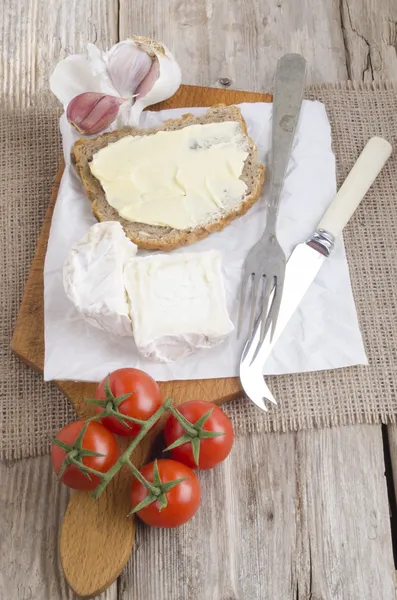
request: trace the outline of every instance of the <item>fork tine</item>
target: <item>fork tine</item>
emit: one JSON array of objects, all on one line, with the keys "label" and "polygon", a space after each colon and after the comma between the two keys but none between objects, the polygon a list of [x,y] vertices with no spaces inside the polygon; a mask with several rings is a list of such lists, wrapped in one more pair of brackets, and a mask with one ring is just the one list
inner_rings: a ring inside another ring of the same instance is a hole
[{"label": "fork tine", "polygon": [[241,334],[244,311],[247,295],[247,291],[248,285],[251,275],[245,267],[244,270],[240,287],[240,295],[238,316],[237,333],[237,339],[239,339]]},{"label": "fork tine", "polygon": [[259,283],[263,277],[259,276],[259,278],[256,273],[254,275],[251,294],[251,304],[250,319],[249,324],[248,339],[252,338],[255,323],[256,319],[255,320],[255,315],[257,311],[258,301],[258,293]]},{"label": "fork tine", "polygon": [[260,329],[260,337],[254,354],[251,360],[251,366],[254,361],[260,349],[267,332],[269,324],[269,319],[273,304],[274,296],[270,308],[269,306],[269,302],[272,290],[273,290],[274,277],[270,277],[265,275],[265,282],[263,298],[262,307]]},{"label": "fork tine", "polygon": [[266,281],[264,298],[262,306],[260,338],[259,343],[260,344],[262,343],[266,335],[269,325],[269,319],[273,303],[269,306],[270,296],[273,289],[274,279],[273,275],[272,277],[266,276]]},{"label": "fork tine", "polygon": [[271,326],[270,343],[273,337],[278,318],[282,298],[284,283],[284,274],[280,277],[276,277],[275,289],[275,293],[272,304],[271,311],[268,316],[269,320],[271,320]]},{"label": "fork tine", "polygon": [[274,293],[271,304],[267,313],[266,319],[262,319],[261,323],[261,327],[260,338],[258,344],[258,350],[263,343],[263,342],[271,326],[270,343],[272,340],[277,321],[280,308],[283,288],[284,282],[284,277],[279,277],[275,276]]}]

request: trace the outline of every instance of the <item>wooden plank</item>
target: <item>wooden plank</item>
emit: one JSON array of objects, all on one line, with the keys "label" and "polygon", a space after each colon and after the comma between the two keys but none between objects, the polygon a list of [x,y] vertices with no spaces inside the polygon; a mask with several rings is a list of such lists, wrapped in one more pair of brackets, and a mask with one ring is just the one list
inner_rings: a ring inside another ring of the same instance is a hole
[{"label": "wooden plank", "polygon": [[[6,600],[76,600],[75,596],[65,582],[59,563],[58,549],[61,524],[69,496],[67,488],[59,485],[52,470],[50,457],[38,457],[7,465],[0,462],[0,554],[3,558],[0,573],[0,598]],[[117,600],[117,584],[114,584],[100,600]]]},{"label": "wooden plank", "polygon": [[[119,580],[119,600],[132,600],[136,598],[177,600],[181,598],[217,600],[228,598],[295,600],[318,598],[325,600],[372,600],[376,598],[395,600],[393,559],[380,427],[360,426],[286,434],[255,435],[237,438],[233,452],[226,463],[212,472],[199,474],[203,490],[203,502],[200,511],[191,523],[178,530],[155,530],[138,525],[135,552]],[[146,574],[150,562],[151,578]]]},{"label": "wooden plank", "polygon": [[341,20],[345,44],[347,70],[350,79],[369,81],[387,78],[392,79],[397,79],[397,4],[395,0],[382,0],[381,2],[372,0],[341,0],[340,5]]},{"label": "wooden plank", "polygon": [[381,427],[366,425],[302,432],[296,436],[297,498],[301,528],[301,556],[298,581],[299,598],[320,598],[324,600],[368,600],[376,598],[395,600],[395,588],[394,569],[386,480],[384,474],[384,460]]},{"label": "wooden plank", "polygon": [[141,525],[137,529],[136,545],[132,557],[120,578],[119,589],[119,600],[145,599],[194,600],[248,599],[253,600],[268,598],[284,600],[295,598],[296,578],[294,564],[297,554],[295,448],[294,435],[256,435],[237,438],[231,455],[224,464],[213,470],[199,474],[202,491],[202,505],[194,520],[177,530],[154,530]]},{"label": "wooden plank", "polygon": [[0,65],[1,97],[13,106],[28,106],[34,104],[38,99],[53,103],[57,103],[48,86],[49,76],[57,62],[71,53],[84,51],[88,42],[97,43],[104,48],[110,46],[117,40],[118,8],[118,0],[42,0],[2,0],[0,34],[0,44],[2,48],[2,59]]},{"label": "wooden plank", "polygon": [[314,82],[343,80],[347,75],[343,39],[340,23],[339,7],[337,1],[299,0],[243,0],[172,0],[165,2],[158,0],[120,0],[120,38],[126,37],[132,31],[160,39],[170,47],[182,68],[183,82],[211,86],[219,86],[223,83],[234,88],[258,91],[268,90],[272,85],[276,62],[281,55],[289,51],[302,53],[308,61],[309,79]]}]

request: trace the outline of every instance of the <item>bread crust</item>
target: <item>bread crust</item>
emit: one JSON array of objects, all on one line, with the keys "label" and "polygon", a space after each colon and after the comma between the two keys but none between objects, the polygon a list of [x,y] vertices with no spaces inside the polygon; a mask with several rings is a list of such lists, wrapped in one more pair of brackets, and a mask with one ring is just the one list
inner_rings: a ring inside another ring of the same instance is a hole
[{"label": "bread crust", "polygon": [[[145,130],[133,129],[125,129],[105,133],[95,138],[77,140],[72,148],[71,159],[85,188],[92,207],[93,213],[99,222],[113,220],[121,222],[126,234],[138,247],[149,250],[170,251],[206,238],[210,233],[222,230],[238,217],[245,214],[260,197],[265,179],[265,171],[263,165],[258,162],[256,146],[248,135],[246,123],[238,106],[217,105],[212,107],[201,117],[195,117],[190,113],[185,114],[179,119],[172,119],[165,121],[162,125]],[[116,210],[107,203],[104,191],[100,183],[91,172],[89,165],[92,156],[102,148],[128,135],[150,135],[162,130],[169,131],[199,123],[223,122],[221,121],[240,121],[242,129],[247,137],[250,149],[249,155],[246,160],[241,178],[246,182],[250,192],[237,207],[219,216],[212,222],[184,230],[179,230],[168,227],[143,224],[129,221],[120,216]]]}]

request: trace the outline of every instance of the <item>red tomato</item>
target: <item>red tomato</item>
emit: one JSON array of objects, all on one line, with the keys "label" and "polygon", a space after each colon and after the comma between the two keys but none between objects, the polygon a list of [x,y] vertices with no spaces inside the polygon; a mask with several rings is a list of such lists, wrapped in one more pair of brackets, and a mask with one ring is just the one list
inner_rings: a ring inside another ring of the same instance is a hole
[{"label": "red tomato", "polygon": [[[102,457],[90,456],[83,457],[82,461],[86,466],[101,472],[106,472],[114,465],[118,458],[119,453],[116,439],[113,434],[109,431],[101,424],[97,422],[90,422],[83,437],[82,449],[92,450],[104,455]],[[91,480],[86,477],[75,465],[69,465],[62,476],[62,482],[71,488],[81,490],[93,490],[98,486],[101,480],[98,476],[90,475]],[[73,445],[81,430],[85,424],[83,421],[75,421],[65,426],[58,434],[56,438],[68,444]],[[51,457],[54,470],[58,474],[66,455],[65,451],[53,443],[51,453]]]},{"label": "red tomato", "polygon": [[[140,370],[132,368],[123,368],[112,372],[109,376],[110,389],[115,398],[130,393],[132,394],[118,406],[119,413],[141,420],[146,420],[152,416],[162,404],[162,396],[158,385],[153,378],[146,373]],[[140,429],[140,425],[130,422],[129,426],[120,423],[114,415],[100,419],[106,428],[118,435],[135,437]],[[96,399],[105,400],[106,396],[104,387],[106,378],[98,385],[95,395]],[[103,407],[95,407],[98,413],[103,411]]]},{"label": "red tomato", "polygon": [[[170,528],[179,526],[185,523],[191,519],[197,511],[200,505],[201,497],[201,490],[199,482],[194,472],[187,466],[172,460],[165,459],[161,459],[157,461],[160,478],[162,483],[166,483],[176,479],[187,478],[182,482],[178,484],[165,494],[168,502],[166,508],[161,508],[159,502],[155,501],[142,509],[136,513],[145,523],[152,526]],[[147,488],[140,482],[134,478],[131,488],[131,501],[133,507],[138,505],[148,494]],[[153,473],[154,461],[144,466],[140,472],[148,481],[153,482]]]},{"label": "red tomato", "polygon": [[[234,440],[234,431],[230,420],[224,412],[215,404],[203,401],[190,401],[178,407],[179,412],[192,424],[196,423],[198,419],[208,412],[212,408],[214,409],[209,417],[205,422],[203,426],[203,431],[221,432],[225,435],[200,440],[199,465],[196,464],[193,455],[191,442],[187,442],[171,450],[171,454],[172,458],[183,463],[192,468],[208,469],[212,468],[224,460],[228,455],[232,448]],[[170,415],[166,423],[164,433],[167,446],[171,445],[174,441],[181,437],[185,432],[183,428],[174,416]]]}]

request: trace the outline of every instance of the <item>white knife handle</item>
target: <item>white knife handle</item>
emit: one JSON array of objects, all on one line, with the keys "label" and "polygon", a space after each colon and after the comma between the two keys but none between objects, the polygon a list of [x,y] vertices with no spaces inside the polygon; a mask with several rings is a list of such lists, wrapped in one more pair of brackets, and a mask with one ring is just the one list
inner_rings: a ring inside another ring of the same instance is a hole
[{"label": "white knife handle", "polygon": [[350,219],[381,170],[392,152],[392,146],[388,141],[380,137],[372,137],[367,143],[347,177],[334,198],[332,202],[319,223],[318,228],[330,233],[335,238],[340,235],[343,229]]}]

